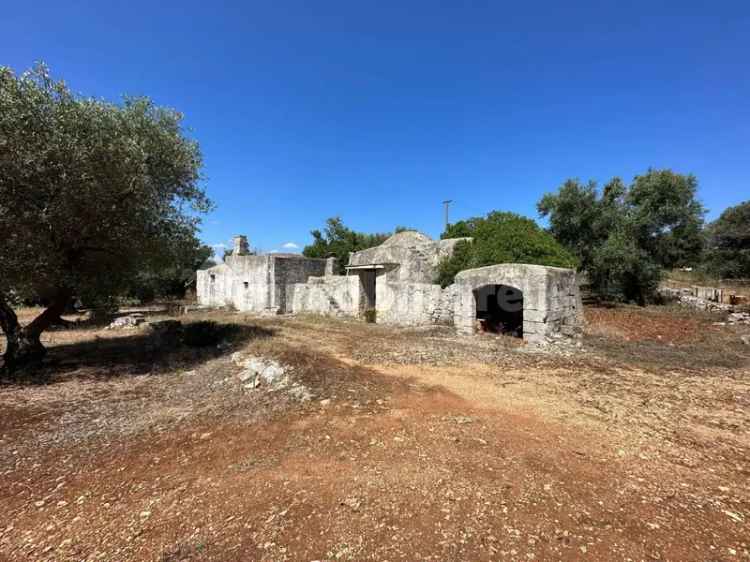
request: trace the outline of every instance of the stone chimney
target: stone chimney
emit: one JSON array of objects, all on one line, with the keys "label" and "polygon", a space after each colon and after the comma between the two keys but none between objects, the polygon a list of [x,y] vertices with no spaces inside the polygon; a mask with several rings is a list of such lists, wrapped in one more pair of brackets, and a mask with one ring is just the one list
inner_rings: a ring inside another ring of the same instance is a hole
[{"label": "stone chimney", "polygon": [[338,260],[334,257],[330,257],[326,259],[324,275],[327,277],[337,275],[337,262]]},{"label": "stone chimney", "polygon": [[233,237],[233,249],[232,254],[233,256],[244,255],[249,255],[249,244],[246,235],[237,235]]}]

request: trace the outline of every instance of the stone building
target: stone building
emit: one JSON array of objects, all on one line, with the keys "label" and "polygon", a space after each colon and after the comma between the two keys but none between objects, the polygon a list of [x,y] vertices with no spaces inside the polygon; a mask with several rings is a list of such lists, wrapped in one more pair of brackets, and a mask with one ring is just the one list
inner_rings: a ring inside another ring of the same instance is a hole
[{"label": "stone building", "polygon": [[229,306],[241,311],[283,313],[287,311],[287,286],[297,283],[303,283],[313,276],[325,275],[326,267],[332,267],[325,259],[311,259],[295,254],[270,254],[258,255],[250,252],[246,236],[235,236],[232,254],[227,255],[223,263],[206,270],[197,271],[196,288],[198,302],[203,305],[220,307]]},{"label": "stone building", "polygon": [[563,337],[573,337],[580,333],[583,321],[581,301],[574,270],[521,264],[504,264],[464,271],[458,274],[454,284],[444,288],[435,283],[439,262],[452,254],[457,243],[464,239],[433,240],[420,232],[406,231],[394,235],[379,246],[350,254],[346,275],[335,275],[335,260],[307,258],[296,254],[253,255],[249,252],[246,239],[241,236],[235,238],[233,253],[221,264],[197,274],[197,297],[201,304],[215,306],[231,305],[238,310],[277,313],[312,313],[337,316],[363,317],[369,310],[377,322],[401,325],[452,325],[463,335],[482,331],[512,333],[532,343],[541,344]]}]

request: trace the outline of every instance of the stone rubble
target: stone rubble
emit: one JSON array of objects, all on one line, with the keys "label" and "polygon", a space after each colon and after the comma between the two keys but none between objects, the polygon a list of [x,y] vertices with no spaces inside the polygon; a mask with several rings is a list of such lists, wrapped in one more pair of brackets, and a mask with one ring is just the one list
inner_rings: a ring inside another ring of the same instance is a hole
[{"label": "stone rubble", "polygon": [[[688,288],[683,288],[679,289],[666,287],[661,287],[658,292],[661,296],[669,300],[673,300],[682,305],[710,312],[729,312],[730,316],[729,323],[750,323],[750,314],[743,312],[735,312],[738,308],[736,305],[724,303],[694,295],[692,289]],[[730,317],[736,317],[734,322]]]},{"label": "stone rubble", "polygon": [[237,376],[245,390],[251,391],[261,387],[266,387],[276,390],[285,390],[290,396],[299,401],[303,402],[311,400],[313,396],[309,389],[302,384],[293,380],[291,376],[293,369],[274,360],[256,356],[245,356],[239,352],[235,352],[231,358],[235,364],[243,369]]},{"label": "stone rubble", "polygon": [[730,313],[727,319],[727,324],[739,324],[750,325],[750,313],[744,312],[733,312],[735,313]]},{"label": "stone rubble", "polygon": [[134,313],[126,316],[118,317],[106,327],[107,330],[126,329],[135,329],[141,324],[145,322],[145,317],[139,313]]}]

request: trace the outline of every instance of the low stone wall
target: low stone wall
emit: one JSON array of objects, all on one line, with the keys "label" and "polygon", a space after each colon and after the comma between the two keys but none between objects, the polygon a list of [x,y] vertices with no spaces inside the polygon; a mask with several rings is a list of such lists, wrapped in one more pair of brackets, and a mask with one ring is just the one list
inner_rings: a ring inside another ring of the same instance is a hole
[{"label": "low stone wall", "polygon": [[455,288],[451,286],[443,290],[438,284],[390,282],[386,284],[378,293],[378,299],[376,303],[378,322],[411,326],[437,324],[452,324],[455,294]]},{"label": "low stone wall", "polygon": [[700,310],[716,312],[733,312],[737,306],[747,306],[749,301],[746,298],[733,295],[731,299],[725,299],[721,289],[705,288],[701,287],[681,288],[661,287],[658,292],[661,296],[667,300],[675,301],[682,305],[691,307]]},{"label": "low stone wall", "polygon": [[[692,286],[685,286],[680,283],[668,280],[665,280],[659,288],[659,293],[668,298],[687,297],[692,297],[701,302],[710,302],[725,305],[733,306],[746,304],[750,304],[750,290],[746,291],[743,288],[744,280],[735,280],[736,285],[729,287],[720,286],[716,287],[694,285]],[[731,281],[726,281],[721,284],[727,284]]]},{"label": "low stone wall", "polygon": [[310,277],[307,283],[299,283],[288,285],[286,296],[287,312],[294,313],[310,313],[337,316],[357,316],[359,312],[359,279],[355,276],[329,276],[325,277]]}]

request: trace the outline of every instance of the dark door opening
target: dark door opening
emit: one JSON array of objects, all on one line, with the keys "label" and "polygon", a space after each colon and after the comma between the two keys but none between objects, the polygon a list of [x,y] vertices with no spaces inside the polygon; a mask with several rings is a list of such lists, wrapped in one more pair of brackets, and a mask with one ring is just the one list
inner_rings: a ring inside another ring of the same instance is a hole
[{"label": "dark door opening", "polygon": [[523,292],[508,285],[488,285],[474,291],[476,306],[476,316],[481,331],[510,335],[521,338],[523,337]]},{"label": "dark door opening", "polygon": [[365,312],[369,310],[375,310],[376,306],[376,270],[374,269],[361,270],[360,275],[361,283],[364,294],[363,304]]}]

